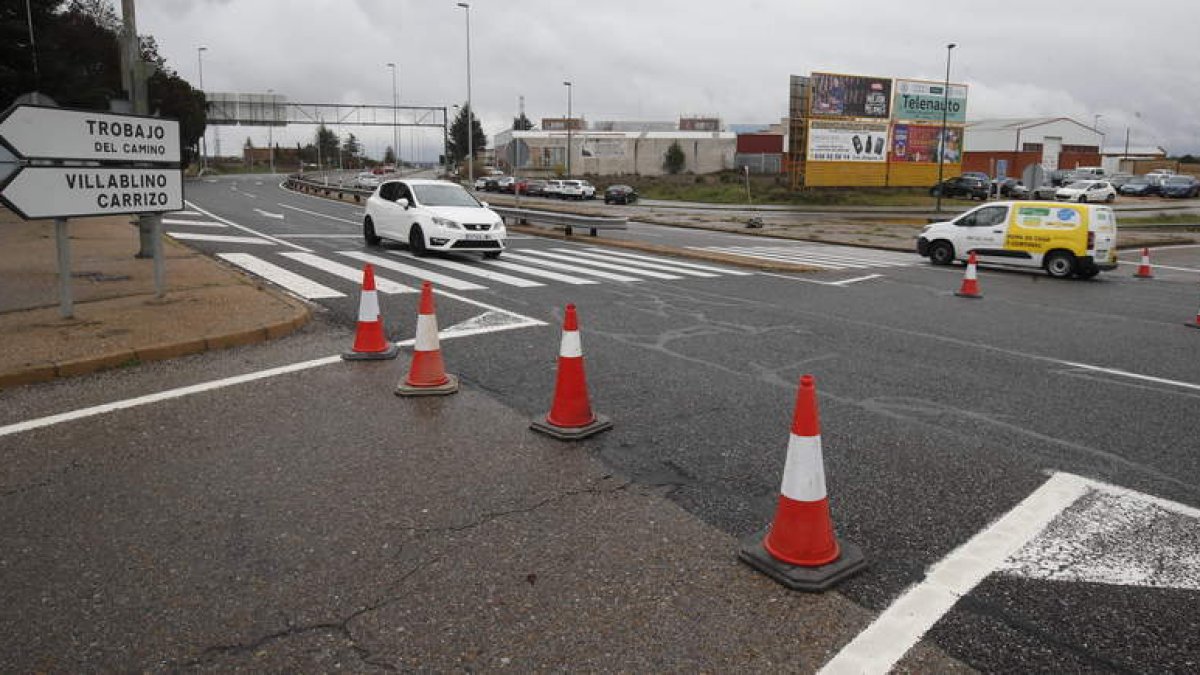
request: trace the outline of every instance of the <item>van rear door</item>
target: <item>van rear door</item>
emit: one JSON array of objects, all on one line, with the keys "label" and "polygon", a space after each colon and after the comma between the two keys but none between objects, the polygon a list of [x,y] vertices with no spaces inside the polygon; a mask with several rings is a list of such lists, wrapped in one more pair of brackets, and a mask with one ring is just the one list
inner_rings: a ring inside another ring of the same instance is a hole
[{"label": "van rear door", "polygon": [[1095,207],[1089,225],[1089,253],[1097,265],[1102,269],[1115,269],[1117,262],[1116,254],[1117,240],[1117,223],[1115,214],[1111,208],[1105,207]]}]

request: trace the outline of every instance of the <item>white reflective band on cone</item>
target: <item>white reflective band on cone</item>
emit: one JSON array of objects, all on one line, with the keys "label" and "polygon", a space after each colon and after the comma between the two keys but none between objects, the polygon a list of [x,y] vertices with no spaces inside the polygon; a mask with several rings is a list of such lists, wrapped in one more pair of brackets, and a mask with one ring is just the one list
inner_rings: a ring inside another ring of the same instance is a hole
[{"label": "white reflective band on cone", "polygon": [[822,500],[827,496],[825,483],[820,436],[804,437],[792,434],[790,438],[781,491],[784,496],[792,500],[810,502]]},{"label": "white reflective band on cone", "polygon": [[416,334],[414,344],[414,351],[436,351],[439,349],[438,340],[438,330],[435,316],[422,314],[418,316]]},{"label": "white reflective band on cone", "polygon": [[578,331],[567,331],[563,333],[560,348],[560,357],[582,357],[581,337]]},{"label": "white reflective band on cone", "polygon": [[362,322],[374,322],[379,320],[380,316],[380,310],[377,291],[363,291],[361,296],[358,321]]},{"label": "white reflective band on cone", "polygon": [[976,280],[976,266],[973,264],[969,264],[965,274],[965,278],[969,280]]}]

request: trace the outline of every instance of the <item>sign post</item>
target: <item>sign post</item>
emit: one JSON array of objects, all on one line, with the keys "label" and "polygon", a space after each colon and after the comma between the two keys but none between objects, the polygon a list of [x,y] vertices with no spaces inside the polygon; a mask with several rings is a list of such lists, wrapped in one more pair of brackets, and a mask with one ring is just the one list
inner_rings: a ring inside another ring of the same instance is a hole
[{"label": "sign post", "polygon": [[152,117],[19,104],[0,114],[0,148],[11,153],[20,164],[0,182],[0,201],[24,219],[54,219],[59,271],[60,314],[67,319],[73,315],[67,218],[119,214],[138,214],[153,219],[154,239],[154,277],[157,298],[165,294],[160,213],[183,209],[180,132],[178,121]]}]

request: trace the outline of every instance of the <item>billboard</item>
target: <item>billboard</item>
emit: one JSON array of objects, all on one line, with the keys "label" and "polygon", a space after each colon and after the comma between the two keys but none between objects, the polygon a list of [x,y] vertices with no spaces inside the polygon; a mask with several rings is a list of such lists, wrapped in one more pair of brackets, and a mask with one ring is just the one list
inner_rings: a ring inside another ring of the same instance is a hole
[{"label": "billboard", "polygon": [[[941,128],[937,126],[924,126],[904,124],[897,124],[892,127],[891,162],[932,163],[938,162],[939,139]],[[947,151],[945,161],[949,163],[961,163],[963,129],[959,127],[948,127],[946,131],[946,145]]]},{"label": "billboard", "polygon": [[811,73],[811,100],[810,115],[817,117],[853,117],[885,119],[890,118],[890,106],[892,98],[892,82],[890,78],[844,75],[824,73]]},{"label": "billboard", "polygon": [[966,107],[967,89],[965,85],[951,84],[947,96],[945,84],[941,83],[913,80],[897,79],[895,85],[895,95],[893,104],[894,118],[898,121],[914,121],[941,122],[943,118],[943,108],[946,108],[946,122],[953,124],[964,124],[966,119]]},{"label": "billboard", "polygon": [[807,160],[812,161],[857,162],[886,162],[888,146],[888,124],[884,122],[822,121],[814,120],[809,123]]}]

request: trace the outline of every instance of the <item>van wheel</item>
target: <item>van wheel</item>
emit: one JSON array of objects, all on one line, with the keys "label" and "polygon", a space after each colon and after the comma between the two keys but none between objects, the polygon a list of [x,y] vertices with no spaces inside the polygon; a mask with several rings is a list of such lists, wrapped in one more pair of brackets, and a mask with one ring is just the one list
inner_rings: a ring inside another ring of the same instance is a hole
[{"label": "van wheel", "polygon": [[1087,196],[1085,195],[1080,195],[1078,199],[1078,202],[1082,203],[1086,203],[1087,201]]},{"label": "van wheel", "polygon": [[364,219],[363,232],[364,238],[366,245],[373,247],[379,245],[382,239],[376,234],[373,221],[370,217]]},{"label": "van wheel", "polygon": [[1115,198],[1115,195],[1110,194],[1105,198],[1106,203],[1110,203],[1114,202]]},{"label": "van wheel", "polygon": [[1057,251],[1047,256],[1044,264],[1047,272],[1051,277],[1062,279],[1068,278],[1075,274],[1077,265],[1075,257],[1071,253],[1063,251]]},{"label": "van wheel", "polygon": [[943,240],[932,242],[928,251],[929,258],[932,264],[937,265],[950,265],[954,259],[954,249],[952,244]]}]

